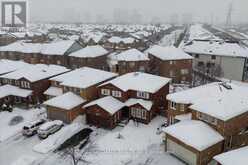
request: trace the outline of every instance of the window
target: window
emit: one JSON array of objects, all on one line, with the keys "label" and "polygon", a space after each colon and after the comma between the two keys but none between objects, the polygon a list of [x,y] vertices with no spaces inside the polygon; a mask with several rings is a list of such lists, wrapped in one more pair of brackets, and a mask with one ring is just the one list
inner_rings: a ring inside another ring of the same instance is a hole
[{"label": "window", "polygon": [[195,54],[195,58],[199,58],[199,54]]},{"label": "window", "polygon": [[138,91],[137,93],[137,97],[147,99],[149,99],[149,93],[145,92]]},{"label": "window", "polygon": [[176,103],[175,102],[172,102],[170,103],[171,109],[176,109]]},{"label": "window", "polygon": [[213,54],[211,57],[212,60],[215,60],[216,58],[215,54],[214,56]]},{"label": "window", "polygon": [[180,104],[180,109],[181,111],[185,111],[185,105],[184,104]]},{"label": "window", "polygon": [[121,97],[121,92],[119,91],[112,91],[112,96],[115,97]]},{"label": "window", "polygon": [[24,88],[30,88],[30,83],[25,81],[21,81],[21,87]]},{"label": "window", "polygon": [[174,71],[172,70],[170,70],[169,75],[170,73],[170,77],[174,77]]},{"label": "window", "polygon": [[176,61],[170,61],[170,65],[176,64]]},{"label": "window", "polygon": [[199,119],[211,124],[216,125],[217,125],[217,119],[208,115],[198,112],[197,115],[197,116]]},{"label": "window", "polygon": [[101,89],[101,94],[106,96],[110,95],[110,90],[108,89]]},{"label": "window", "polygon": [[189,74],[189,70],[187,69],[181,69],[181,74],[184,75]]},{"label": "window", "polygon": [[142,119],[146,120],[146,110],[142,110]]},{"label": "window", "polygon": [[133,107],[132,109],[131,107],[131,115],[132,117],[146,120],[146,114],[147,114],[145,109],[142,109]]},{"label": "window", "polygon": [[135,62],[130,62],[129,65],[131,68],[135,67]]},{"label": "window", "polygon": [[199,63],[198,61],[198,67],[200,67],[204,66],[204,62],[200,61]]}]

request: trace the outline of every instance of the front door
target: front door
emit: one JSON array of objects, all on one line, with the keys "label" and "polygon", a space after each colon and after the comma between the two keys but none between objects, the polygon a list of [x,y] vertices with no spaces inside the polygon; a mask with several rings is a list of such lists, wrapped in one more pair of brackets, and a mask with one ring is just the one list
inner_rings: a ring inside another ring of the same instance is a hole
[{"label": "front door", "polygon": [[122,110],[122,118],[125,119],[129,118],[130,117],[129,114],[129,107],[124,107]]}]

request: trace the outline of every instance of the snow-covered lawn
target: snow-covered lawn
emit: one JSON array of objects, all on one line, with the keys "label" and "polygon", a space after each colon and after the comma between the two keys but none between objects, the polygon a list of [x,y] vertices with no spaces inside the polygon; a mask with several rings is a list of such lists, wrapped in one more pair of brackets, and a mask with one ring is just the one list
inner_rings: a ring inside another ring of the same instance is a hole
[{"label": "snow-covered lawn", "polygon": [[157,117],[148,125],[139,123],[138,126],[132,121],[122,129],[118,128],[110,132],[110,131],[96,140],[94,146],[94,150],[90,152],[85,156],[86,160],[90,162],[95,165],[102,165],[104,164],[115,165],[134,164],[132,165],[143,164],[147,161],[151,164],[154,164],[154,162],[160,162],[164,165],[179,165],[183,164],[176,159],[164,152],[164,147],[162,141],[162,134],[156,134],[158,128],[166,119],[162,117]]},{"label": "snow-covered lawn", "polygon": [[[45,110],[46,109],[33,109],[25,110],[17,108],[14,108],[13,112],[0,112],[0,143],[5,140],[21,132],[22,131],[22,127],[28,122],[33,121],[39,118],[40,118],[40,116],[44,114]],[[19,116],[23,117],[24,120],[18,124],[16,125],[10,125],[9,123],[13,117],[17,117],[15,116]]]},{"label": "snow-covered lawn", "polygon": [[[93,165],[138,165],[143,164],[150,165],[154,164],[159,165],[184,165],[180,161],[167,153],[164,152],[164,146],[162,140],[162,134],[156,134],[158,127],[167,119],[158,116],[152,120],[152,122],[148,125],[139,123],[138,125],[131,121],[124,127],[118,127],[113,130],[107,130],[92,128],[94,131],[91,136],[90,143],[82,150],[78,151],[77,155],[82,155],[83,160]],[[77,128],[88,126],[81,122],[85,120],[78,118],[73,124],[66,126],[61,130],[47,139],[42,141],[36,135],[29,138],[23,137],[20,133],[4,142],[0,143],[0,162],[9,165],[20,163],[27,165],[31,162],[36,161],[31,165],[51,165],[49,164],[58,165],[72,165],[72,161],[70,157],[61,156],[61,152],[51,152],[60,144],[72,134],[78,130]],[[85,164],[85,162],[79,162],[79,165]],[[35,149],[41,151],[39,152],[34,151],[34,147]]]}]

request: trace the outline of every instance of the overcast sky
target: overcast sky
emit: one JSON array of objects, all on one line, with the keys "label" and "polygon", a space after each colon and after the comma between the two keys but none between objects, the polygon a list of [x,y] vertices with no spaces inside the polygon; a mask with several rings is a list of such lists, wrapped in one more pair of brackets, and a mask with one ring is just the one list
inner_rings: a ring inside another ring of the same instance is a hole
[{"label": "overcast sky", "polygon": [[59,22],[57,21],[69,22],[82,21],[86,22],[105,21],[115,21],[119,18],[121,19],[134,21],[144,21],[149,22],[153,20],[166,22],[174,19],[180,21],[181,21],[183,17],[191,15],[194,21],[206,21],[210,22],[212,20],[214,23],[219,22],[225,22],[226,17],[229,5],[231,1],[233,2],[233,22],[248,22],[248,0],[34,0],[29,0],[30,22],[39,21],[48,21]]}]

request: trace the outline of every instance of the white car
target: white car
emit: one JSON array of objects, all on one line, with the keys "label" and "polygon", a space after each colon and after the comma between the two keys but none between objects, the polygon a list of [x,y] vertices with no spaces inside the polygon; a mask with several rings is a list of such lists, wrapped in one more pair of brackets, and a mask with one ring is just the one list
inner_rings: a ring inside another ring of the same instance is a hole
[{"label": "white car", "polygon": [[50,135],[56,132],[62,128],[63,126],[63,122],[59,120],[53,120],[55,121],[51,121],[44,124],[39,127],[38,132],[38,136],[43,139],[47,138]]},{"label": "white car", "polygon": [[24,126],[22,131],[23,135],[27,136],[31,136],[37,133],[38,128],[47,121],[43,120],[45,119],[40,119],[29,123]]}]

